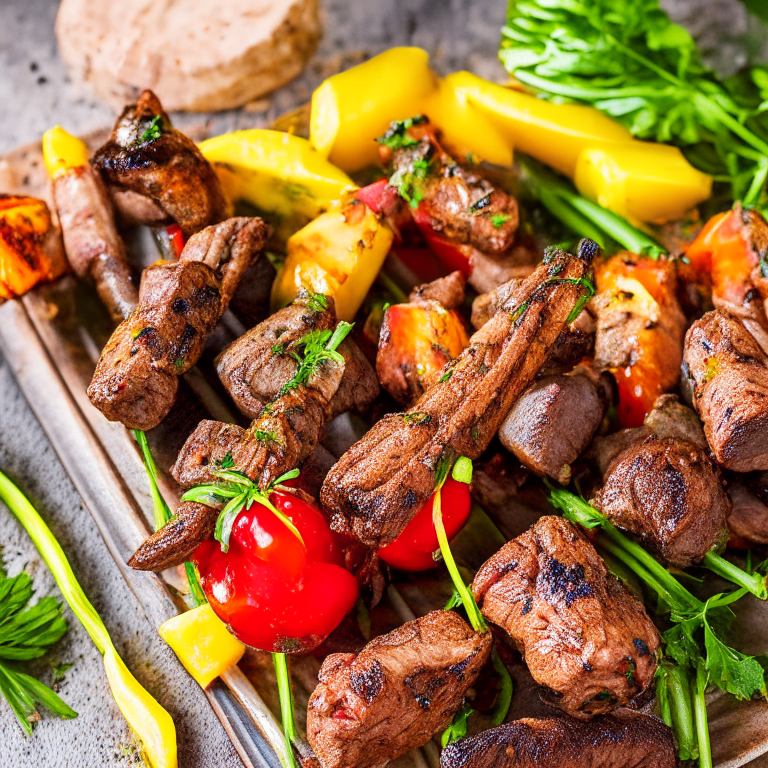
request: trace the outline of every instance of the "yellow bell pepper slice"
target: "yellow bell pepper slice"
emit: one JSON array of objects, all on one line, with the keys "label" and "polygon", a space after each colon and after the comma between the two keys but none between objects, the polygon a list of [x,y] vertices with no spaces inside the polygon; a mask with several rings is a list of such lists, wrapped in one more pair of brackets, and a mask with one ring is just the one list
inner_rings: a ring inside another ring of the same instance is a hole
[{"label": "yellow bell pepper slice", "polygon": [[421,111],[429,117],[430,121],[440,129],[441,141],[452,154],[472,160],[482,160],[504,167],[511,167],[513,160],[513,146],[509,137],[504,137],[490,119],[480,110],[471,104],[466,92],[461,88],[462,72],[440,80],[437,91],[427,99]]},{"label": "yellow bell pepper slice", "polygon": [[553,104],[525,93],[492,83],[468,72],[459,72],[452,76],[453,87],[464,94],[467,100],[491,120],[516,149],[572,177],[580,154],[585,148],[597,146],[602,141],[633,141],[629,131],[594,108],[579,105]]},{"label": "yellow bell pepper slice", "polygon": [[354,199],[348,199],[339,206],[315,219],[288,240],[286,261],[283,271],[274,282],[272,290],[273,312],[295,299],[301,288],[333,296],[338,320],[352,321],[382,266],[393,240],[393,231],[377,219],[376,215],[362,203]]},{"label": "yellow bell pepper slice", "polygon": [[209,604],[205,603],[191,610],[173,617],[162,624],[159,629],[160,635],[172,648],[183,665],[202,688],[206,688],[214,679],[239,662],[245,652],[245,646],[230,633],[224,623],[218,618]]},{"label": "yellow bell pepper slice", "polygon": [[340,200],[344,191],[355,186],[349,176],[331,163],[305,139],[285,132],[263,129],[248,129],[218,136],[202,142],[199,147],[220,178],[226,194],[233,200],[244,200],[266,214],[272,214],[277,234],[284,239],[308,222]]},{"label": "yellow bell pepper slice", "polygon": [[429,66],[429,54],[422,49],[410,47],[396,47],[376,56],[364,63],[328,78],[313,92],[310,119],[310,140],[313,146],[333,163],[349,173],[378,163],[378,148],[375,140],[384,133],[392,121],[401,120],[423,113],[427,98],[436,92],[437,79]]},{"label": "yellow bell pepper slice", "polygon": [[692,167],[678,148],[663,144],[635,141],[627,143],[604,144],[597,147],[584,149],[578,157],[573,181],[581,194],[633,222],[650,222],[682,218],[691,208],[710,197],[713,178]]},{"label": "yellow bell pepper slice", "polygon": [[87,165],[89,160],[89,152],[85,143],[59,126],[47,130],[43,136],[42,145],[45,164],[50,177],[55,179],[72,169]]},{"label": "yellow bell pepper slice", "polygon": [[131,727],[141,739],[144,755],[152,768],[177,768],[177,748],[175,727],[171,717],[135,679],[117,654],[106,627],[79,584],[59,543],[33,506],[7,476],[0,472],[0,497],[25,529],[51,572],[63,596],[104,658],[105,669],[115,701]]}]

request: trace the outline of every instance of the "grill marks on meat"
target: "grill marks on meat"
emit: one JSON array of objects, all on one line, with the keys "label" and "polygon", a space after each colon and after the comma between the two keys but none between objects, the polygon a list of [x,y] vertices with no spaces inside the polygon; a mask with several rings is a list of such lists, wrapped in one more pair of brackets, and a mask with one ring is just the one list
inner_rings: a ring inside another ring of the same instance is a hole
[{"label": "grill marks on meat", "polygon": [[441,459],[463,455],[475,460],[487,447],[515,400],[536,375],[582,294],[583,286],[573,283],[589,274],[589,265],[597,246],[587,240],[581,242],[577,257],[557,250],[514,292],[505,308],[470,339],[470,344],[458,358],[447,365],[442,376],[407,413],[418,415],[408,419],[397,413],[383,418],[335,464],[327,476],[321,491],[322,505],[332,513],[332,527],[339,532],[349,533],[368,546],[379,547],[394,541],[434,491],[436,470]]},{"label": "grill marks on meat", "polygon": [[588,446],[601,423],[611,396],[611,387],[608,374],[599,375],[589,368],[581,366],[568,375],[545,376],[529,387],[516,402],[502,424],[498,434],[502,444],[528,469],[538,475],[550,477],[566,486],[571,480],[571,465]]},{"label": "grill marks on meat", "polygon": [[371,641],[357,654],[332,654],[325,659],[319,674],[319,683],[308,703],[307,724],[308,741],[323,768],[380,768],[397,757],[425,744],[439,731],[446,728],[488,659],[491,651],[491,632],[476,633],[456,613],[449,611],[434,611]]},{"label": "grill marks on meat", "polygon": [[[327,299],[327,308],[323,309],[307,292],[291,304],[275,313],[227,347],[216,360],[216,368],[220,379],[240,411],[252,419],[256,418],[267,403],[277,397],[283,385],[293,378],[299,365],[293,355],[299,342],[309,332],[333,329],[336,323],[332,298]],[[328,419],[352,409],[364,412],[379,393],[378,381],[371,365],[353,341],[347,337],[337,349],[345,359],[344,376],[332,399]]]},{"label": "grill marks on meat", "polygon": [[[146,89],[135,105],[128,105],[117,121],[107,143],[95,153],[92,162],[112,187],[115,206],[130,223],[151,224],[175,221],[187,237],[230,216],[231,211],[215,172],[192,141],[174,128],[156,96]],[[151,135],[153,126],[163,132],[155,138]]]},{"label": "grill marks on meat", "polygon": [[224,311],[245,269],[260,253],[268,238],[269,228],[259,218],[233,218],[205,230],[189,239],[178,263],[154,264],[143,271],[138,307],[118,326],[103,351],[88,389],[89,400],[111,421],[118,421],[130,428],[146,431],[160,423],[173,404],[178,386],[177,377],[194,365],[201,354],[207,334],[213,329]]},{"label": "grill marks on meat", "polygon": [[91,281],[115,323],[119,323],[132,312],[139,302],[138,289],[133,277],[133,270],[127,258],[124,246],[113,221],[113,210],[103,182],[95,170],[87,165],[72,170],[55,178],[51,187],[62,231],[65,248],[69,262],[79,278]]},{"label": "grill marks on meat", "polygon": [[553,703],[572,716],[583,719],[609,711],[628,702],[648,687],[654,676],[660,639],[657,631],[641,603],[610,573],[592,545],[582,533],[561,517],[548,516],[542,518],[524,534],[509,542],[483,565],[473,581],[472,590],[486,618],[504,628],[522,653],[534,679],[552,692]]},{"label": "grill marks on meat", "polygon": [[708,313],[689,328],[685,342],[685,365],[693,393],[693,403],[703,422],[706,438],[717,462],[727,468],[739,472],[768,469],[768,358],[752,336],[739,321],[719,309]]},{"label": "grill marks on meat", "polygon": [[[412,212],[419,227],[428,226],[433,232],[459,246],[469,246],[492,258],[498,258],[511,248],[519,222],[519,212],[516,200],[479,175],[459,165],[440,145],[433,129],[425,118],[408,128],[407,135],[417,143],[393,150],[381,146],[382,164],[391,166],[390,184],[397,185],[410,178],[419,193],[420,204]],[[426,173],[419,171],[427,165]]]},{"label": "grill marks on meat", "polygon": [[441,755],[441,768],[588,768],[675,768],[677,764],[676,750],[672,730],[661,721],[653,717],[628,710],[624,710],[586,722],[567,718],[524,718],[486,731],[448,746]]},{"label": "grill marks on meat", "polygon": [[626,431],[631,439],[609,462],[604,472],[604,485],[592,503],[619,527],[637,536],[657,550],[666,561],[675,566],[686,568],[702,559],[706,553],[722,544],[727,536],[727,521],[731,506],[720,476],[701,446],[701,437],[694,433],[695,441],[688,439],[691,432],[690,422],[696,415],[679,403],[674,395],[666,395],[657,401],[658,408],[651,413],[642,428]]}]

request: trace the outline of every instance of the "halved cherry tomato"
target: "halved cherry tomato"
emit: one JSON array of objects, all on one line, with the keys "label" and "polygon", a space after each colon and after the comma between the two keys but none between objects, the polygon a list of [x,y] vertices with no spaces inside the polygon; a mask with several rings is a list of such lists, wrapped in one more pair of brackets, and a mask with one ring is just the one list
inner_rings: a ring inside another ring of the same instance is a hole
[{"label": "halved cherry tomato", "polygon": [[[419,511],[396,540],[378,551],[379,556],[383,561],[396,568],[407,571],[420,571],[437,566],[432,554],[440,548],[432,517],[434,495]],[[468,519],[471,509],[470,485],[449,477],[442,489],[441,510],[446,534],[449,540],[460,531]]]}]

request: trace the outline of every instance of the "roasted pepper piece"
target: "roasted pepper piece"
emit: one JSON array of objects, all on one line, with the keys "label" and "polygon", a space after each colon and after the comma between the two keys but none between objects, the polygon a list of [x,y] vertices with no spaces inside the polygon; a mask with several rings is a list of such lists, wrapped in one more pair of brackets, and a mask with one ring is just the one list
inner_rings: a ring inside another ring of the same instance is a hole
[{"label": "roasted pepper piece", "polygon": [[44,159],[49,176],[54,179],[72,169],[86,165],[89,161],[89,153],[85,143],[59,126],[55,127],[46,131],[43,137],[42,144]]},{"label": "roasted pepper piece", "polygon": [[447,310],[436,301],[422,301],[391,306],[385,310],[380,336],[376,365],[380,382],[394,398],[405,405],[409,405],[420,397],[426,389],[438,379],[445,364],[458,356],[468,344],[468,336],[460,317],[455,310]]},{"label": "roasted pepper piece", "polygon": [[652,222],[682,218],[691,208],[710,197],[713,178],[692,167],[677,147],[655,143],[634,141],[608,144],[583,150],[577,160],[574,179],[575,184],[581,194],[633,222]]},{"label": "roasted pepper piece", "polygon": [[211,138],[200,144],[200,150],[216,171],[229,198],[233,200],[244,200],[270,216],[279,237],[285,239],[340,200],[344,191],[355,186],[351,179],[312,147],[307,140],[284,132],[262,129],[248,129]]},{"label": "roasted pepper piece", "polygon": [[594,108],[577,105],[553,104],[525,93],[492,83],[468,72],[459,72],[452,76],[453,87],[465,96],[468,102],[489,118],[502,134],[515,148],[572,177],[580,154],[586,148],[604,141],[633,141],[630,132]]},{"label": "roasted pepper piece", "polygon": [[315,91],[312,97],[310,123],[310,140],[313,146],[333,163],[346,171],[355,171],[378,163],[378,152],[376,138],[382,135],[392,121],[405,119],[424,112],[426,100],[436,92],[437,78],[429,67],[429,54],[420,48],[398,47],[389,50],[361,64],[327,79]]},{"label": "roasted pepper piece", "polygon": [[40,282],[51,280],[61,275],[67,269],[59,233],[54,229],[49,210],[45,202],[35,198],[0,195],[0,300],[10,299],[21,295]]},{"label": "roasted pepper piece", "polygon": [[160,636],[170,645],[183,665],[202,688],[206,688],[214,679],[240,661],[246,647],[229,632],[224,624],[216,615],[209,604],[205,603],[191,610],[173,617],[162,624],[159,629]]},{"label": "roasted pepper piece", "polygon": [[272,306],[274,311],[295,299],[301,288],[334,296],[337,319],[349,321],[353,319],[378,273],[393,241],[393,233],[365,204],[355,198],[348,198],[339,206],[319,216],[288,240],[286,261],[283,271],[274,282],[272,290]]}]

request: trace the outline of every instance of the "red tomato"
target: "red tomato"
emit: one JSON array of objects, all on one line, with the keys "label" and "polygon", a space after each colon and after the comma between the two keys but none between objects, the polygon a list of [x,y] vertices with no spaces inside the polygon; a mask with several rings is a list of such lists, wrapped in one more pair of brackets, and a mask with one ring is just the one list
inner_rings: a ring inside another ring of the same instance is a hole
[{"label": "red tomato", "polygon": [[[395,568],[408,571],[417,571],[424,570],[437,566],[431,554],[440,548],[433,522],[433,496],[419,511],[396,540],[378,551],[380,558]],[[459,532],[468,519],[471,508],[471,498],[468,484],[449,478],[442,488],[441,510],[446,534],[449,540]]]},{"label": "red tomato", "polygon": [[296,527],[302,536],[306,549],[291,530],[266,506],[256,503],[239,514],[232,529],[228,552],[222,552],[218,541],[208,540],[199,546],[192,558],[200,571],[202,587],[214,611],[241,641],[261,650],[282,652],[305,651],[317,646],[333,631],[354,606],[358,593],[357,581],[341,564],[342,560],[331,531],[321,512],[301,499],[287,493],[273,492],[269,499]]}]

